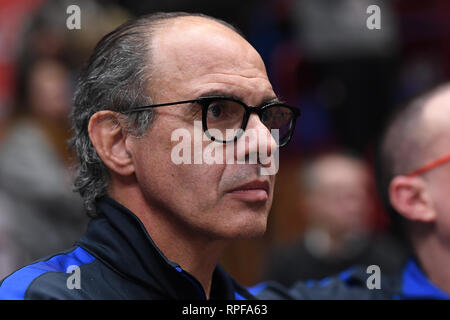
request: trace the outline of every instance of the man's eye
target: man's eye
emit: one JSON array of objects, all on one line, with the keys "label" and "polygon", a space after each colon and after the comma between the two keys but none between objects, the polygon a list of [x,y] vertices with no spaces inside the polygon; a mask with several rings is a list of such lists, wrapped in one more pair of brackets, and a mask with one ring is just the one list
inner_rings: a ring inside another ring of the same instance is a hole
[{"label": "man's eye", "polygon": [[208,107],[208,118],[215,120],[220,119],[224,112],[224,106],[221,104],[213,104]]}]

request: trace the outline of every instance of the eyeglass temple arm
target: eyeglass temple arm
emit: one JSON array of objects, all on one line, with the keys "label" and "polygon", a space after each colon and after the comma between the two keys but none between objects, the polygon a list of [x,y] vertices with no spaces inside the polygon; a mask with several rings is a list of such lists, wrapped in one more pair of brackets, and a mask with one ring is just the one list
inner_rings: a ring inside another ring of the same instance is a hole
[{"label": "eyeglass temple arm", "polygon": [[407,174],[408,177],[414,177],[420,175],[437,167],[449,161],[450,161],[450,153],[429,163]]},{"label": "eyeglass temple arm", "polygon": [[188,100],[175,102],[159,104],[131,108],[122,112],[123,113],[129,113],[146,110],[154,108],[167,106],[176,105],[182,104],[189,103],[199,102],[199,99],[194,99],[196,100]]}]

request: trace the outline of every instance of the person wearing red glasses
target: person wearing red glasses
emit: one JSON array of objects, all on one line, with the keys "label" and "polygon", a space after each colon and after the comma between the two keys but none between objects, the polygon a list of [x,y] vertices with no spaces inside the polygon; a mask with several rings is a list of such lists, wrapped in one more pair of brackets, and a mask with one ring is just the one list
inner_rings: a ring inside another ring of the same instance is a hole
[{"label": "person wearing red glasses", "polygon": [[388,124],[379,145],[377,172],[377,183],[379,192],[394,225],[411,247],[413,255],[401,273],[401,288],[394,298],[441,299],[450,299],[450,133],[450,84],[442,84],[415,98],[394,114]]}]

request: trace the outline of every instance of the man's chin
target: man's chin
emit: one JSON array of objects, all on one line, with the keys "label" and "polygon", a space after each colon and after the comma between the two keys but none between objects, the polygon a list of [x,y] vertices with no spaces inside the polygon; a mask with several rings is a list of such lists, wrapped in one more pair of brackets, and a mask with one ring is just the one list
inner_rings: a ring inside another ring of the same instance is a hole
[{"label": "man's chin", "polygon": [[236,240],[244,240],[257,239],[263,237],[265,233],[266,229],[265,227],[264,229],[260,230],[252,230],[245,233],[239,233],[233,238]]},{"label": "man's chin", "polygon": [[224,230],[222,236],[230,240],[236,240],[253,239],[262,237],[265,233],[267,228],[267,219],[264,219],[264,221],[254,221],[243,223],[237,223],[231,226]]}]

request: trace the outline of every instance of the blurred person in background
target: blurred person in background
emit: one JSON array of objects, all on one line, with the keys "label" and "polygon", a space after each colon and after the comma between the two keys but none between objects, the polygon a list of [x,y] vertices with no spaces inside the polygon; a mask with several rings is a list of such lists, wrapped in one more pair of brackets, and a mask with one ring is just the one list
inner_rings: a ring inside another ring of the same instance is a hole
[{"label": "blurred person in background", "polygon": [[119,6],[102,4],[95,1],[77,0],[76,4],[83,8],[81,30],[69,30],[66,25],[66,9],[74,1],[53,1],[27,0],[1,4],[2,25],[16,26],[15,30],[5,28],[7,36],[0,40],[0,53],[8,57],[11,67],[1,76],[9,79],[11,85],[1,87],[8,89],[11,96],[16,96],[1,114],[6,118],[0,148],[0,277],[4,277],[16,269],[41,257],[70,246],[85,229],[88,219],[83,210],[81,197],[73,191],[72,182],[74,160],[67,143],[70,133],[69,115],[73,93],[73,78],[99,38],[118,24],[129,18],[129,14]]},{"label": "blurred person in background", "polygon": [[450,299],[450,194],[450,83],[445,83],[437,86],[414,98],[392,115],[380,142],[377,163],[377,184],[384,203],[387,208],[396,229],[410,246],[413,253],[396,278],[397,290],[392,294],[399,299]]},{"label": "blurred person in background", "polygon": [[375,264],[380,266],[382,270],[389,272],[395,270],[402,265],[401,256],[403,252],[401,246],[390,237],[376,234],[373,218],[375,213],[374,199],[371,193],[372,178],[368,167],[365,162],[354,156],[344,153],[334,152],[315,157],[302,166],[299,177],[300,183],[297,200],[302,208],[301,214],[306,214],[306,226],[299,240],[293,244],[286,246],[279,246],[269,254],[266,263],[265,279],[275,280],[285,285],[289,285],[298,280],[320,279],[330,275],[336,274],[356,264],[369,265]]},{"label": "blurred person in background", "polygon": [[[71,84],[69,71],[63,62],[53,59],[39,59],[32,64],[25,78],[26,85],[25,105],[20,108],[21,112],[13,120],[0,150],[0,190],[11,203],[2,213],[4,221],[2,225],[2,253],[8,252],[12,260],[10,265],[21,266],[56,250],[60,250],[72,244],[84,230],[87,220],[83,213],[81,197],[72,191],[71,180],[71,156],[68,150],[67,142],[70,133],[68,117],[71,101]],[[3,275],[14,270],[0,270]]]}]

